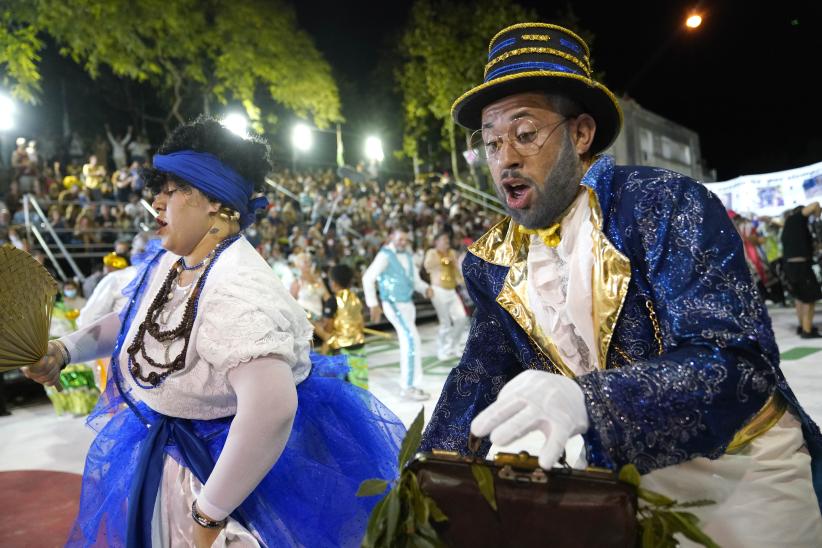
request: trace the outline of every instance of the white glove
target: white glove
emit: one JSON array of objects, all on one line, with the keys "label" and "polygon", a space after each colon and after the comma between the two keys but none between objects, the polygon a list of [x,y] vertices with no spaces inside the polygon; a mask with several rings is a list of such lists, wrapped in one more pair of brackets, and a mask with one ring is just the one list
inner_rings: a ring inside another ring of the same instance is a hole
[{"label": "white glove", "polygon": [[507,383],[502,389],[496,401],[479,414],[471,423],[471,432],[478,437],[490,436],[491,443],[506,445],[533,431],[541,431],[547,440],[538,454],[539,464],[543,469],[550,469],[560,458],[567,442],[572,436],[586,432],[589,426],[588,416],[583,391],[574,381],[561,375],[534,370],[526,370]]}]

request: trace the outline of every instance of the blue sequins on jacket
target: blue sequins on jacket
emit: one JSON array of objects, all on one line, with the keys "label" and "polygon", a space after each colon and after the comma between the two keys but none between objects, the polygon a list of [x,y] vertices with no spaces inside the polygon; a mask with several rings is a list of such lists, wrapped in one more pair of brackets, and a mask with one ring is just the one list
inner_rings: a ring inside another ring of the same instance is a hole
[{"label": "blue sequins on jacket", "polygon": [[[819,429],[799,405],[779,367],[779,356],[767,311],[758,296],[746,264],[742,244],[720,201],[701,184],[669,170],[635,166],[615,166],[612,158],[603,155],[590,168],[581,182],[594,193],[601,210],[601,230],[607,240],[630,262],[630,277],[605,355],[605,368],[576,378],[585,395],[591,427],[584,436],[589,464],[613,469],[632,462],[644,473],[698,457],[719,458],[736,434],[773,396],[779,396],[798,414],[813,461],[814,483],[818,494],[822,483],[822,439]],[[510,268],[467,254],[462,271],[476,308],[466,349],[458,366],[451,372],[423,437],[422,450],[437,448],[466,453],[470,421],[494,400],[504,384],[526,368],[561,372],[498,301]],[[491,446],[486,440],[483,453]]]}]

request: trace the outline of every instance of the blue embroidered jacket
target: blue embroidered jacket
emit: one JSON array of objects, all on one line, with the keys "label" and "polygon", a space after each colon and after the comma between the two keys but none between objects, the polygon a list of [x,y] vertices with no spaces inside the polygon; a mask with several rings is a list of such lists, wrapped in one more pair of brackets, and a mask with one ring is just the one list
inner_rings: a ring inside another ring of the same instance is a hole
[{"label": "blue embroidered jacket", "polygon": [[[818,495],[822,484],[822,439],[819,429],[799,405],[779,367],[779,357],[769,317],[751,279],[740,239],[718,198],[694,180],[668,170],[635,166],[615,166],[612,157],[600,157],[581,180],[600,207],[600,236],[621,255],[626,271],[620,306],[614,308],[612,328],[604,330],[602,369],[576,378],[585,395],[591,428],[584,434],[589,464],[613,469],[632,462],[644,473],[698,457],[719,458],[740,430],[769,403],[779,399],[799,415],[813,461],[814,482]],[[438,448],[466,453],[470,421],[494,400],[503,385],[526,368],[563,371],[523,327],[522,312],[511,306],[506,287],[518,276],[514,268],[479,258],[479,247],[499,245],[510,222],[506,219],[477,242],[464,261],[463,274],[476,309],[467,346],[459,365],[451,372],[423,437],[422,450]],[[603,262],[595,247],[595,283],[597,262]]]}]

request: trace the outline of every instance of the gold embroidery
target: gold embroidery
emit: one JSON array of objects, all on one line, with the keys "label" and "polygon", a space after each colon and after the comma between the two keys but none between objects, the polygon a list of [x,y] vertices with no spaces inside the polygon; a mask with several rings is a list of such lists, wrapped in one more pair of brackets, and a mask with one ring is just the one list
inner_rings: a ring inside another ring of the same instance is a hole
[{"label": "gold embroidery", "polygon": [[512,25],[501,30],[490,40],[488,48],[489,54],[495,41],[503,34],[509,31],[520,29],[533,29],[537,28],[542,29],[550,29],[557,30],[572,37],[578,41],[580,45],[584,48],[586,57],[590,57],[590,51],[586,42],[579,36],[567,28],[557,25],[546,23],[531,22],[529,23],[521,23]]},{"label": "gold embroidery", "polygon": [[538,41],[544,41],[546,42],[550,40],[550,36],[546,34],[525,34],[521,36],[521,40]]}]

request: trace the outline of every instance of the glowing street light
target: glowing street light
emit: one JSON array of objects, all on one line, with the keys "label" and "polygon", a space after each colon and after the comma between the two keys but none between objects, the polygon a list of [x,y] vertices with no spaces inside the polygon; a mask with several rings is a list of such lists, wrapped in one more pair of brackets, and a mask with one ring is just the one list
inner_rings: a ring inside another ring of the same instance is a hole
[{"label": "glowing street light", "polygon": [[0,94],[0,131],[9,130],[13,128],[14,124],[14,114],[16,110],[14,102],[9,97],[4,94]]},{"label": "glowing street light", "polygon": [[242,114],[235,112],[227,115],[222,122],[223,126],[225,127],[235,134],[244,138],[248,137],[248,119]]},{"label": "glowing street light", "polygon": [[685,23],[687,27],[691,29],[695,29],[701,25],[702,21],[702,17],[698,14],[691,14],[687,19]]},{"label": "glowing street light", "polygon": [[382,162],[384,159],[384,154],[381,139],[374,136],[370,136],[366,138],[365,147],[365,152],[367,159],[373,162]]},{"label": "glowing street light", "polygon": [[307,152],[312,148],[313,142],[313,136],[311,128],[305,124],[299,123],[292,128],[291,138],[292,144],[295,150],[301,152]]}]

